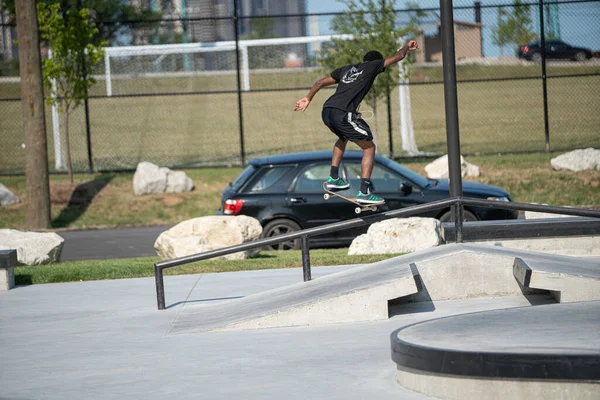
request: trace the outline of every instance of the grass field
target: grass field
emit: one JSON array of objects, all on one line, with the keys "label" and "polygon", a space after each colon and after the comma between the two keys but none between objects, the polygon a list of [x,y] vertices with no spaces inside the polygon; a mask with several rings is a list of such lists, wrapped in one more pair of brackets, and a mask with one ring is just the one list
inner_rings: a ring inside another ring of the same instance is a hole
[{"label": "grass field", "polygon": [[[87,202],[70,202],[71,194],[66,175],[51,175],[52,207],[52,226],[56,229],[174,224],[191,218],[214,214],[220,206],[220,193],[240,173],[241,167],[227,168],[211,168],[185,170],[196,186],[195,191],[184,193],[134,196],[132,184],[133,173],[107,174],[75,174],[76,184],[89,188],[90,197]],[[583,171],[579,172],[553,171],[550,165],[550,159],[558,154],[535,153],[531,154],[498,155],[467,157],[468,161],[480,167],[482,176],[470,180],[499,186],[509,191],[515,201],[543,203],[554,205],[587,206],[591,205],[600,206],[600,171]],[[24,176],[0,176],[0,181],[18,196],[23,202],[19,204],[0,208],[0,228],[26,229],[26,185]],[[432,160],[400,160],[404,165],[424,175],[424,167]]]},{"label": "grass field", "polygon": [[[17,285],[40,284],[50,283],[150,277],[154,276],[153,264],[161,260],[157,257],[138,258],[107,260],[90,260],[58,263],[31,267],[23,266],[15,268],[15,280]],[[231,272],[245,270],[296,268],[302,267],[301,251],[288,251],[282,252],[262,251],[252,259],[234,261],[213,259],[185,265],[165,270],[165,275],[172,275]],[[370,263],[387,259],[396,256],[391,254],[373,255],[347,255],[347,249],[315,249],[310,252],[312,266],[346,265]]]},{"label": "grass field", "polygon": [[[161,165],[226,164],[238,162],[241,147],[236,94],[206,94],[150,97],[92,98],[90,102],[90,120],[93,160],[97,169],[133,168],[141,161],[151,161]],[[463,153],[487,153],[544,150],[544,124],[541,80],[527,80],[459,83],[458,88],[461,143]],[[321,105],[332,91],[319,93],[305,114],[292,113],[293,104],[307,92],[303,89],[278,92],[252,92],[243,94],[244,132],[244,146],[247,157],[284,152],[331,148],[334,137],[320,121]],[[600,86],[600,76],[564,78],[548,80],[550,141],[552,148],[600,147],[600,93],[596,88]],[[417,143],[421,151],[444,152],[446,148],[443,84],[411,85],[412,116]],[[113,85],[116,94],[123,94],[235,89],[234,76],[207,77],[117,80]],[[20,102],[0,102],[0,173],[15,173],[23,170],[24,158]],[[539,75],[539,66],[506,66],[498,67],[467,65],[458,67],[458,79],[504,78]],[[309,87],[319,75],[315,72],[270,75],[252,74],[252,89]],[[72,152],[75,169],[86,170],[88,166],[84,116],[82,107],[72,116]],[[389,153],[386,105],[380,101],[376,123],[368,106],[361,107],[364,116],[375,131],[378,145],[383,154]],[[392,97],[392,133],[395,153],[399,154],[401,148],[398,112],[398,95],[396,91]],[[600,72],[600,65],[549,67],[549,75]],[[441,67],[414,70],[413,81],[431,82],[441,79]],[[18,97],[18,85],[14,83],[0,84],[0,98]],[[54,149],[49,108],[47,118],[50,164],[54,167]],[[100,81],[91,95],[104,95],[104,87]]]}]

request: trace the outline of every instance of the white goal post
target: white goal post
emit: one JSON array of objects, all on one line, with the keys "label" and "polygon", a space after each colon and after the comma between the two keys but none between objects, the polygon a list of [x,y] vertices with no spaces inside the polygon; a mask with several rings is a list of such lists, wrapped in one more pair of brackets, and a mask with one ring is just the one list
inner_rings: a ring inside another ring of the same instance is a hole
[{"label": "white goal post", "polygon": [[[105,48],[105,69],[104,74],[107,96],[113,96],[112,82],[113,76],[111,72],[111,59],[117,57],[144,56],[157,56],[157,61],[170,54],[187,54],[198,53],[231,52],[236,50],[236,41],[220,41],[218,42],[205,42],[181,44],[149,45],[110,47]],[[240,54],[240,62],[242,85],[242,91],[250,91],[250,63],[248,53],[248,49],[252,47],[298,44],[319,44],[332,41],[332,39],[340,39],[347,40],[352,39],[353,35],[319,35],[313,36],[244,40],[239,40],[237,44]],[[399,88],[400,110],[400,129],[402,141],[402,149],[411,154],[419,153],[414,136],[410,100],[410,91],[406,74],[406,67],[402,61],[399,69],[400,83]],[[235,70],[227,71],[233,74]]]}]

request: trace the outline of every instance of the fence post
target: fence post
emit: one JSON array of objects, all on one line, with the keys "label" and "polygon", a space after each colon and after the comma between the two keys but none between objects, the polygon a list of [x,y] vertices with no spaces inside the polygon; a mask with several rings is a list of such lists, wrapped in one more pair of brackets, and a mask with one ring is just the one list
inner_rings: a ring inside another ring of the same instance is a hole
[{"label": "fence post", "polygon": [[540,41],[542,58],[541,62],[542,72],[543,96],[544,116],[545,142],[545,148],[546,152],[550,152],[549,131],[548,109],[547,86],[546,57],[545,46],[545,32],[544,21],[543,0],[539,0],[539,7],[540,29]]},{"label": "fence post", "polygon": [[389,147],[389,158],[393,160],[394,154],[393,145],[392,122],[391,98],[391,89],[388,84],[386,96],[387,105],[388,121],[388,125]]},{"label": "fence post", "polygon": [[[443,53],[443,68],[445,111],[450,187],[450,197],[455,198],[462,197],[462,181],[461,170],[458,109],[456,74],[454,30],[453,7],[452,0],[440,0],[442,49]],[[462,224],[462,210],[455,210],[456,223]],[[458,201],[453,207],[462,209],[462,202]]]},{"label": "fence post", "polygon": [[233,18],[235,39],[236,57],[237,85],[238,105],[238,113],[240,136],[240,156],[242,165],[246,164],[245,163],[244,128],[242,102],[241,74],[240,67],[240,57],[239,34],[239,29],[238,24],[239,20],[238,15],[238,0],[233,0],[234,9],[234,13]]},{"label": "fence post", "polygon": [[304,282],[311,280],[311,276],[310,257],[309,248],[308,235],[303,235],[301,241],[302,256],[303,272]]}]

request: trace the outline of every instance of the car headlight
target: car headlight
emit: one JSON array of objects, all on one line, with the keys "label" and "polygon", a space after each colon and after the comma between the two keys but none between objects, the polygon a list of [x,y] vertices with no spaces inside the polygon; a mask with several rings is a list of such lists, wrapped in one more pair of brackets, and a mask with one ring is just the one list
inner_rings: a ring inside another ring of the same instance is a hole
[{"label": "car headlight", "polygon": [[502,201],[509,202],[509,199],[506,197],[488,197],[487,200]]}]

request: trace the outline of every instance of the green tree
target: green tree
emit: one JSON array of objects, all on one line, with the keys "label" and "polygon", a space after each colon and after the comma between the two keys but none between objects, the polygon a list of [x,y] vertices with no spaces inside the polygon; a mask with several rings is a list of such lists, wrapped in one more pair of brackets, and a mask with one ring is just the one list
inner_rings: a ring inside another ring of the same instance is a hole
[{"label": "green tree", "polygon": [[[59,4],[61,10],[78,9],[84,7],[88,9],[90,18],[94,21],[95,25],[98,29],[98,34],[94,36],[94,44],[99,45],[102,41],[112,42],[118,39],[130,27],[122,22],[134,20],[139,21],[149,21],[136,24],[136,27],[143,28],[157,28],[159,23],[155,21],[162,17],[162,13],[134,6],[125,1],[119,0],[38,0],[37,3],[48,5]],[[14,16],[15,8],[15,0],[0,0],[1,8]]]},{"label": "green tree", "polygon": [[72,8],[63,11],[58,3],[50,5],[43,3],[38,3],[38,19],[41,38],[46,42],[53,56],[42,60],[43,79],[45,85],[50,91],[53,96],[47,97],[46,102],[51,105],[57,104],[59,112],[64,114],[65,135],[68,173],[72,185],[73,182],[69,134],[69,118],[71,113],[86,99],[89,87],[94,84],[95,80],[92,76],[93,69],[103,56],[104,52],[102,48],[106,42],[99,41],[98,45],[94,44],[94,38],[98,34],[98,30],[89,16],[89,11],[84,8],[80,10]]},{"label": "green tree", "polygon": [[492,42],[499,47],[501,57],[504,56],[504,49],[505,45],[509,44],[511,40],[511,33],[510,33],[507,21],[509,14],[504,8],[499,8],[497,15],[497,22],[496,27],[492,28]]},{"label": "green tree", "polygon": [[509,21],[511,24],[510,28],[513,33],[513,42],[518,46],[524,45],[532,41],[537,39],[538,36],[532,31],[532,20],[530,14],[530,6],[522,4],[522,0],[515,0],[514,7],[514,11],[512,17]]},{"label": "green tree", "polygon": [[[393,9],[395,1],[383,0],[344,0],[348,12],[336,16],[332,21],[331,30],[337,34],[353,35],[353,40],[333,39],[333,48],[322,50],[317,59],[325,73],[329,74],[337,67],[362,62],[363,55],[371,50],[377,50],[385,57],[390,56],[396,53],[404,38],[416,35],[418,27],[412,22],[400,28],[396,23],[396,14]],[[378,76],[365,100],[376,116],[377,110],[376,104],[378,99],[383,99],[387,101],[389,93],[398,83],[399,74],[395,68],[389,68]],[[407,57],[406,61],[410,61],[412,57]]]},{"label": "green tree", "polygon": [[501,57],[504,53],[504,46],[509,45],[521,46],[537,39],[537,35],[532,31],[532,20],[530,16],[530,5],[523,4],[521,0],[515,0],[512,9],[512,13],[502,8],[498,9],[497,26],[491,30],[493,43],[499,46]]}]

